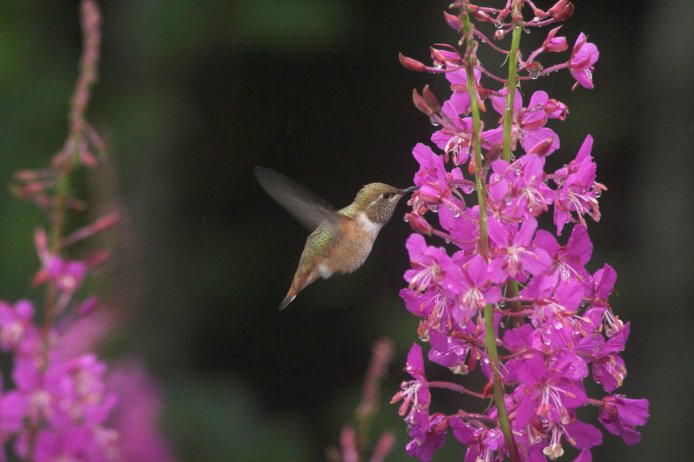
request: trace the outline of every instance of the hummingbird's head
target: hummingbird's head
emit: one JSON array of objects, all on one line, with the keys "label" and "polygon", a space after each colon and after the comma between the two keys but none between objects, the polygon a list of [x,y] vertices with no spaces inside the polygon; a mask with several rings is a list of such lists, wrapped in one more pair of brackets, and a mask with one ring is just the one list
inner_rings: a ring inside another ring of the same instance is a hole
[{"label": "hummingbird's head", "polygon": [[381,183],[371,183],[363,187],[358,193],[355,199],[358,209],[364,212],[371,221],[382,225],[387,223],[391,219],[397,204],[403,195],[413,190],[415,188],[400,189]]}]

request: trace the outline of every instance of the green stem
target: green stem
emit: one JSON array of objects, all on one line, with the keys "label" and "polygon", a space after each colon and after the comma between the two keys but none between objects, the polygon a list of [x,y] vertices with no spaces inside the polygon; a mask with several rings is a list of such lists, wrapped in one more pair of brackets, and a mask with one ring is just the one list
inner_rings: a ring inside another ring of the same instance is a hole
[{"label": "green stem", "polygon": [[509,51],[509,70],[507,84],[507,93],[504,114],[504,124],[503,159],[509,163],[511,157],[512,135],[512,131],[514,115],[514,107],[515,91],[517,84],[517,59],[520,40],[522,29],[522,18],[520,14],[522,3],[518,1],[514,1],[512,14],[513,22],[512,40],[511,47]]},{"label": "green stem", "polygon": [[481,150],[481,120],[477,92],[475,86],[474,66],[476,63],[475,48],[476,46],[469,17],[467,11],[464,7],[461,11],[464,27],[466,47],[465,60],[465,65],[467,77],[467,89],[470,99],[472,117],[473,121],[472,144],[474,148],[474,158],[475,166],[474,170],[479,210],[480,235],[478,245],[480,253],[486,258],[488,255],[488,244],[487,215],[485,197],[485,184],[483,180],[483,160]]},{"label": "green stem", "polygon": [[71,169],[66,168],[62,168],[57,183],[56,193],[54,197],[53,214],[49,238],[49,250],[54,253],[59,253],[65,222],[65,207],[69,190]]},{"label": "green stem", "polygon": [[[489,246],[488,241],[486,200],[486,186],[480,140],[481,122],[476,90],[475,86],[474,67],[476,60],[475,52],[476,45],[468,12],[465,3],[461,9],[466,46],[465,63],[467,78],[467,89],[470,97],[473,122],[473,129],[472,140],[474,147],[475,168],[474,172],[478,198],[480,231],[479,252],[487,259]],[[486,329],[485,341],[493,379],[493,395],[495,404],[497,408],[499,424],[503,433],[510,458],[514,462],[520,462],[520,457],[516,446],[504,400],[505,391],[498,365],[498,354],[494,327],[493,308],[492,304],[487,304],[484,309],[485,331]],[[513,91],[508,91],[512,98],[507,98],[507,113],[510,106],[511,112],[511,117],[505,117],[505,141],[506,137],[506,121],[512,121],[513,97]],[[515,53],[510,59],[515,63]],[[517,1],[514,5],[514,13],[518,5]],[[509,136],[511,129],[510,122],[508,126]],[[510,156],[510,142],[509,144],[509,158]]]},{"label": "green stem", "polygon": [[507,448],[509,452],[510,458],[513,462],[520,462],[520,458],[517,447],[514,440],[504,399],[505,392],[501,375],[498,368],[498,354],[494,329],[493,312],[493,305],[487,304],[484,309],[484,315],[486,335],[485,341],[493,376],[493,391],[494,401],[497,408],[499,423],[505,438]]}]

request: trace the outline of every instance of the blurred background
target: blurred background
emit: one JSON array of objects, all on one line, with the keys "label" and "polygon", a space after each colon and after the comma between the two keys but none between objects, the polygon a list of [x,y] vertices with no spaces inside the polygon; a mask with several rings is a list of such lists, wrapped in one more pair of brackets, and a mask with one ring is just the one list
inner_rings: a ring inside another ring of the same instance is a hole
[{"label": "blurred background", "polygon": [[[120,207],[128,214],[112,262],[102,273],[97,284],[119,321],[102,350],[105,358],[137,357],[147,365],[158,384],[164,403],[161,426],[180,461],[323,461],[326,447],[337,443],[341,425],[353,420],[372,343],[384,335],[395,340],[396,354],[383,387],[374,434],[388,428],[397,432],[396,448],[388,460],[407,460],[405,427],[388,401],[403,378],[404,357],[416,334],[417,320],[405,310],[398,296],[408,259],[403,243],[409,232],[400,210],[378,240],[371,257],[357,273],[310,286],[284,313],[276,310],[288,287],[308,233],[260,189],[251,173],[254,165],[268,166],[304,184],[338,208],[350,203],[361,184],[380,181],[403,187],[410,184],[417,165],[409,153],[416,142],[426,142],[433,129],[411,103],[411,90],[429,83],[442,100],[449,89],[444,77],[411,73],[398,65],[398,51],[428,62],[428,45],[456,40],[440,18],[447,1],[294,0],[196,1],[191,0],[103,1],[103,48],[100,75],[88,116],[109,144],[109,160],[77,185],[92,204],[89,215]],[[594,77],[596,90],[572,89],[568,73],[522,84],[525,97],[541,87],[571,108],[567,122],[549,124],[560,136],[563,148],[551,157],[559,166],[573,157],[585,135],[592,133],[599,180],[610,188],[601,198],[602,221],[589,227],[595,248],[590,270],[609,262],[620,274],[613,306],[621,318],[633,322],[625,358],[629,372],[622,393],[651,400],[651,418],[639,446],[629,447],[607,433],[593,460],[687,460],[694,455],[688,435],[693,423],[692,249],[694,116],[694,4],[690,0],[580,2],[562,30],[571,44],[582,30],[601,50]],[[62,145],[67,130],[66,110],[76,77],[81,43],[77,1],[11,0],[0,6],[0,184],[8,185],[14,170],[41,167]],[[37,264],[31,234],[43,217],[32,205],[15,199],[4,186],[0,195],[0,298],[11,300],[27,296]],[[462,460],[452,440],[435,460]],[[538,32],[523,36],[521,47],[541,41]],[[537,1],[545,9],[553,2]]]}]

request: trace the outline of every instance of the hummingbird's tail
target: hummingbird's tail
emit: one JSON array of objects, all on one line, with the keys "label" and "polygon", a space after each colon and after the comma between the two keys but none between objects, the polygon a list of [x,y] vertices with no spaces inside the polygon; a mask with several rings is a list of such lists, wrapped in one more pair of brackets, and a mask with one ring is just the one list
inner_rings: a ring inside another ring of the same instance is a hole
[{"label": "hummingbird's tail", "polygon": [[297,271],[293,280],[290,288],[285,297],[282,301],[279,306],[280,311],[284,310],[296,297],[300,291],[313,282],[318,278],[318,271],[306,273],[307,272]]}]

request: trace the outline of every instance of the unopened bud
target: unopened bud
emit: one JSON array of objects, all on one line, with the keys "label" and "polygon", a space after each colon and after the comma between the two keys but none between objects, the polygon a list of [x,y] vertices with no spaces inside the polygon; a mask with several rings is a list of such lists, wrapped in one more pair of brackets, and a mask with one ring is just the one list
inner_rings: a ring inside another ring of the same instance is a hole
[{"label": "unopened bud", "polygon": [[46,231],[42,229],[37,229],[34,234],[34,244],[36,248],[39,252],[46,251],[48,246],[48,239]]},{"label": "unopened bud", "polygon": [[94,311],[94,309],[98,306],[99,302],[96,296],[90,295],[78,306],[77,310],[77,314],[81,316],[85,316],[89,314]]},{"label": "unopened bud", "polygon": [[431,225],[427,222],[425,218],[418,214],[410,212],[406,214],[405,218],[409,223],[412,229],[416,232],[426,235],[431,235],[433,229]]},{"label": "unopened bud", "polygon": [[421,72],[425,71],[427,67],[425,64],[412,58],[406,56],[399,52],[399,60],[401,64],[407,69],[412,71]]},{"label": "unopened bud", "polygon": [[491,17],[485,12],[481,10],[478,10],[478,11],[474,13],[475,18],[481,21],[487,22],[491,22],[493,21]]},{"label": "unopened bud", "polygon": [[455,15],[450,14],[446,12],[444,12],[444,18],[447,24],[452,28],[458,31],[462,29],[462,24],[459,17]]},{"label": "unopened bud", "polygon": [[537,155],[540,157],[547,155],[551,150],[553,142],[553,138],[547,138],[532,146],[527,152],[528,155],[533,154]]},{"label": "unopened bud", "polygon": [[416,108],[427,116],[430,117],[436,113],[431,107],[430,108],[423,97],[418,93],[416,89],[413,89],[412,98],[414,104]]},{"label": "unopened bud", "polygon": [[566,0],[560,0],[548,10],[548,13],[558,21],[564,20],[568,18],[573,14],[574,6],[570,1]]},{"label": "unopened bud", "polygon": [[430,91],[429,85],[425,85],[422,91],[422,95],[427,105],[435,112],[440,112],[441,108],[441,104],[431,90]]},{"label": "unopened bud", "polygon": [[543,50],[550,52],[563,52],[568,48],[568,44],[565,37],[561,36],[556,38],[555,36],[558,31],[562,26],[559,26],[552,29],[548,34],[543,44]]},{"label": "unopened bud", "polygon": [[505,33],[503,29],[496,29],[493,35],[493,39],[498,41],[503,39],[505,37]]}]

